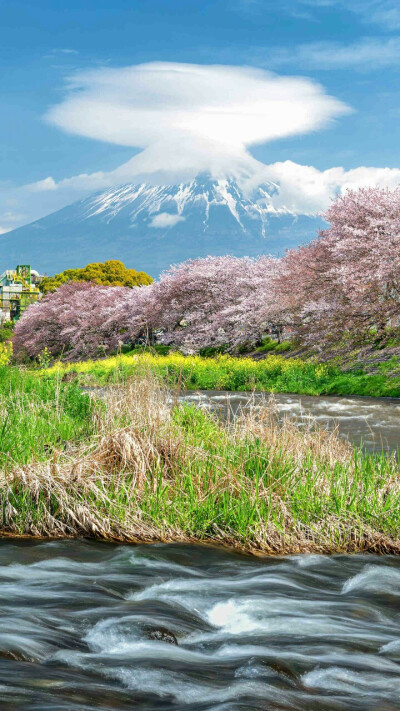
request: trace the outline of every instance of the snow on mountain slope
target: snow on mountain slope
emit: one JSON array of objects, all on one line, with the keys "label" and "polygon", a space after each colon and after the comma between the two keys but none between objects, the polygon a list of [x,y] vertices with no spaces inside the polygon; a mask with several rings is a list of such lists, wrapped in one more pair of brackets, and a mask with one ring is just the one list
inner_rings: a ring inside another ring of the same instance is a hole
[{"label": "snow on mountain slope", "polygon": [[86,198],[35,222],[0,236],[0,270],[16,263],[30,263],[49,274],[70,267],[80,266],[92,261],[102,261],[110,258],[121,259],[128,266],[144,270],[156,277],[171,264],[199,256],[231,254],[238,256],[256,256],[262,253],[282,254],[285,248],[313,238],[322,221],[317,219],[296,216],[274,210],[271,198],[278,187],[271,183],[265,183],[246,193],[234,179],[214,179],[207,175],[201,175],[191,181],[175,185],[156,186],[147,184],[120,186]]},{"label": "snow on mountain slope", "polygon": [[264,226],[268,215],[274,211],[268,198],[276,189],[273,184],[260,187],[253,191],[250,197],[246,196],[235,181],[226,179],[213,180],[200,176],[190,182],[171,186],[125,185],[118,188],[109,190],[82,202],[83,216],[89,218],[100,215],[107,220],[113,219],[123,211],[127,209],[132,225],[150,216],[165,213],[185,219],[185,214],[194,207],[203,214],[204,229],[210,228],[210,210],[217,206],[227,208],[242,230],[246,229],[240,218],[260,219],[261,233],[265,236]]}]

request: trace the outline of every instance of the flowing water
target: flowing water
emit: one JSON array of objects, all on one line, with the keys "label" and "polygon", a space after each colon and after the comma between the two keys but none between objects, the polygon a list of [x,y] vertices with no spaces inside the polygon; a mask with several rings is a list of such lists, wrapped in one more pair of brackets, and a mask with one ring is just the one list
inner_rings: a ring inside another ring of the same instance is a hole
[{"label": "flowing water", "polygon": [[400,709],[400,559],[362,555],[324,557],[316,555],[257,559],[212,548],[183,545],[124,546],[80,541],[38,542],[0,541],[0,711],[91,711],[95,709],[153,711],[348,711],[392,711]]},{"label": "flowing water", "polygon": [[[340,435],[356,445],[361,446],[367,451],[397,451],[400,447],[400,398],[386,398],[315,396],[284,394],[273,394],[273,399],[279,415],[293,417],[301,427],[311,421],[323,427],[332,428],[337,425]],[[187,391],[182,394],[182,399],[218,413],[225,419],[236,416],[238,412],[245,411],[250,406],[260,407],[266,404],[271,396],[269,393],[259,392],[253,394],[244,392],[225,392],[209,390],[197,392]]]}]

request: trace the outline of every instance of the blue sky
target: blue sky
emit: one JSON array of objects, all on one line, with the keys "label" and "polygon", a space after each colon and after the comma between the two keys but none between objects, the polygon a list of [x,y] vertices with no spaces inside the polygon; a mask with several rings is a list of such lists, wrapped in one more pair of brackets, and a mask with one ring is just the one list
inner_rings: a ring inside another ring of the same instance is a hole
[{"label": "blue sky", "polygon": [[[96,188],[96,181],[82,179],[70,185],[62,182],[75,176],[112,173],[152,142],[147,138],[136,146],[134,127],[127,145],[119,145],[119,134],[111,137],[85,132],[84,124],[91,120],[83,104],[76,107],[80,114],[79,127],[74,116],[73,125],[63,115],[69,111],[67,81],[89,71],[90,79],[79,80],[76,91],[93,95],[92,81],[108,75],[103,72],[152,62],[258,68],[285,77],[306,77],[310,84],[319,83],[321,95],[333,97],[344,110],[332,109],[331,116],[313,126],[246,145],[246,149],[258,160],[273,166],[289,161],[321,171],[326,184],[326,170],[341,167],[343,177],[328,180],[341,188],[351,180],[346,173],[362,166],[393,169],[385,174],[377,172],[376,182],[391,185],[399,183],[400,106],[399,79],[400,57],[400,4],[391,0],[280,0],[119,0],[71,0],[63,4],[48,0],[2,0],[0,7],[0,56],[1,66],[0,119],[0,230],[5,231],[49,212]],[[293,180],[293,169],[274,168],[271,173],[278,181]],[[54,106],[60,107],[56,119],[45,117]],[[112,75],[117,85],[121,76],[117,71]],[[370,172],[366,180],[373,181],[376,173]],[[105,91],[102,83],[97,91]]]}]

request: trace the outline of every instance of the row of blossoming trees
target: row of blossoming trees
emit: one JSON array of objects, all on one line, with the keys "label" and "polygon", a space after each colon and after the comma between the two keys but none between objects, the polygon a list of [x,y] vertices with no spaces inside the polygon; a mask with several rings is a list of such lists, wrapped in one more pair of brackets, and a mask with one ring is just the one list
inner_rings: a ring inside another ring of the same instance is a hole
[{"label": "row of blossoming trees", "polygon": [[132,288],[103,286],[86,283],[68,283],[29,308],[15,328],[14,351],[35,359],[46,347],[53,355],[71,359],[93,357],[116,350],[123,343],[144,339],[156,331],[162,342],[191,351],[210,346],[226,345],[233,348],[244,342],[256,343],[267,330],[284,327],[299,341],[321,349],[340,342],[346,347],[372,337],[384,341],[400,314],[400,189],[393,191],[369,188],[349,192],[337,199],[325,216],[330,226],[308,245],[291,250],[281,259],[263,256],[258,258],[212,257],[190,261],[173,267],[152,285]]}]

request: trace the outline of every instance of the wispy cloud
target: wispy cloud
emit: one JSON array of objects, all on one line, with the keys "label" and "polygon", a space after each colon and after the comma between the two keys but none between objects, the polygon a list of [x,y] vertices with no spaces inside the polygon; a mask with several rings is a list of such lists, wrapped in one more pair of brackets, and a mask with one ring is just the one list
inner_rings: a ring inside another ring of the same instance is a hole
[{"label": "wispy cloud", "polygon": [[352,13],[358,16],[361,22],[368,24],[374,24],[388,31],[400,29],[400,8],[398,0],[282,0],[278,3],[267,0],[236,0],[233,6],[242,12],[255,13],[280,13],[307,20],[317,20],[320,13],[330,8]]},{"label": "wispy cloud", "polygon": [[397,6],[379,10],[372,14],[372,18],[376,23],[382,26],[392,30],[396,30],[400,29],[400,9],[397,3]]},{"label": "wispy cloud", "polygon": [[75,49],[69,48],[53,48],[53,49],[44,55],[43,54],[43,59],[50,59],[61,58],[60,55],[63,56],[74,56],[79,55],[79,51]]},{"label": "wispy cloud", "polygon": [[162,212],[154,216],[150,224],[151,227],[158,228],[167,228],[172,227],[181,222],[186,218],[178,214],[174,214]]},{"label": "wispy cloud", "polygon": [[324,70],[350,68],[360,71],[378,71],[389,66],[399,66],[400,50],[400,37],[367,37],[355,42],[347,44],[336,42],[316,42],[303,44],[290,48],[278,48],[270,52],[267,59],[269,66],[277,67],[286,65],[299,67],[309,70],[319,69]]},{"label": "wispy cloud", "polygon": [[55,53],[69,54],[73,54],[78,55],[79,53],[77,50],[69,48],[60,48],[56,49],[51,50]]},{"label": "wispy cloud", "polygon": [[378,25],[387,30],[396,30],[400,28],[400,8],[398,0],[340,0],[340,4],[344,7],[349,9],[358,14],[364,23]]},{"label": "wispy cloud", "polygon": [[[14,211],[10,211],[7,207],[7,203],[14,202],[16,201],[9,200],[4,203],[3,209],[0,215],[0,234],[6,233],[13,229],[15,225],[23,224],[27,221],[28,215],[24,213],[18,213]],[[0,204],[1,206],[1,199]]]},{"label": "wispy cloud", "polygon": [[363,22],[369,24],[376,24],[385,29],[392,30],[396,30],[400,28],[400,8],[398,0],[297,0],[300,2],[309,6],[318,7],[322,5],[345,9],[358,15]]}]

